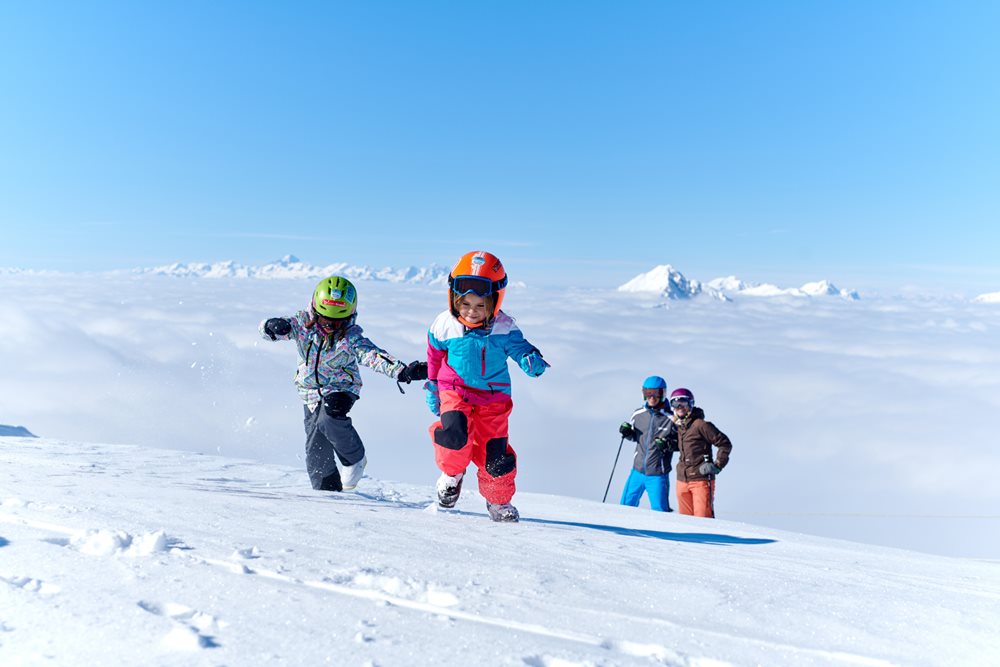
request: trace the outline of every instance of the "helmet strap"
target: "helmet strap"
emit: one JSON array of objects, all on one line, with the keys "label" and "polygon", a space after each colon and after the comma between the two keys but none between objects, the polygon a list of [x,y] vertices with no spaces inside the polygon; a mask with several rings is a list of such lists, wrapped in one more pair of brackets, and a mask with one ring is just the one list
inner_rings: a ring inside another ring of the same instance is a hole
[{"label": "helmet strap", "polygon": [[486,328],[490,327],[494,318],[491,316],[481,322],[476,323],[472,323],[463,318],[462,316],[453,310],[453,314],[459,322],[469,329]]}]

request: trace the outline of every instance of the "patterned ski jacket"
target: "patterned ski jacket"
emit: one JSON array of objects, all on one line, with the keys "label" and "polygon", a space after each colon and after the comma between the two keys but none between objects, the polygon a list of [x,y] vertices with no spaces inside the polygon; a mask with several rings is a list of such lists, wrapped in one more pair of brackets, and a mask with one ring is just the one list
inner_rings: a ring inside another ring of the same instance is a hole
[{"label": "patterned ski jacket", "polygon": [[727,465],[732,447],[731,440],[710,422],[706,421],[704,411],[699,407],[695,407],[687,419],[683,421],[676,420],[677,442],[679,457],[676,472],[677,480],[685,482],[708,480],[707,476],[701,474],[698,470],[706,455],[711,458],[713,444],[717,450],[714,462],[721,469]]},{"label": "patterned ski jacket", "polygon": [[[309,318],[309,312],[301,309],[294,316],[284,317],[291,325],[290,334],[277,336],[277,340],[295,339],[299,357],[298,369],[294,380],[301,398],[312,409],[322,401],[322,397],[335,392],[347,392],[359,397],[362,385],[359,364],[395,379],[406,365],[365,337],[361,326],[353,323],[340,338],[322,337],[315,328],[306,328],[305,323]],[[270,342],[270,338],[264,331],[265,320],[259,324],[260,335]]]},{"label": "patterned ski jacket", "polygon": [[[630,419],[634,432],[634,440],[636,444],[633,469],[645,475],[658,476],[667,475],[671,469],[671,460],[676,441],[676,436],[668,404],[663,403],[660,407],[652,408],[645,405],[634,411]],[[657,438],[664,438],[668,442],[663,445],[655,444]]]},{"label": "patterned ski jacket", "polygon": [[439,389],[459,391],[470,403],[479,404],[508,400],[511,395],[511,380],[506,359],[510,358],[518,362],[527,354],[537,349],[524,338],[511,317],[500,310],[489,328],[468,329],[448,310],[444,310],[433,322],[428,333],[428,380],[437,381]]}]

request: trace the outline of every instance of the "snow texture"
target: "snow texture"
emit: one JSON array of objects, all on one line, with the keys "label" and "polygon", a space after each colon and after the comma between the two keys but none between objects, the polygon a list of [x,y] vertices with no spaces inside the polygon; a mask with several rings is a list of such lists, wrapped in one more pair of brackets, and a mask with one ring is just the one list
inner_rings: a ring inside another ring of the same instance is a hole
[{"label": "snow texture", "polygon": [[519,525],[491,523],[472,480],[454,511],[436,509],[433,487],[364,479],[355,493],[314,492],[299,468],[152,448],[24,438],[4,441],[0,483],[0,665],[108,665],[503,665],[554,666],[895,665],[988,665],[1000,662],[1000,563],[957,559],[800,535],[738,522],[657,513],[565,497],[522,492],[516,496],[523,517]]}]

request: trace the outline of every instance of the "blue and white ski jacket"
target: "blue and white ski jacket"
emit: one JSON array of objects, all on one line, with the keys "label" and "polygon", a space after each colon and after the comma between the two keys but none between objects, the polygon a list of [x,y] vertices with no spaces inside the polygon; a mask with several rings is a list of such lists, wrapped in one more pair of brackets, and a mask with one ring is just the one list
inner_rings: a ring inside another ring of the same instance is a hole
[{"label": "blue and white ski jacket", "polygon": [[468,329],[448,309],[436,317],[428,332],[428,380],[437,381],[440,390],[474,390],[474,401],[490,402],[511,398],[511,380],[507,363],[508,357],[518,362],[527,354],[536,350],[524,337],[511,317],[500,310],[489,328]]}]

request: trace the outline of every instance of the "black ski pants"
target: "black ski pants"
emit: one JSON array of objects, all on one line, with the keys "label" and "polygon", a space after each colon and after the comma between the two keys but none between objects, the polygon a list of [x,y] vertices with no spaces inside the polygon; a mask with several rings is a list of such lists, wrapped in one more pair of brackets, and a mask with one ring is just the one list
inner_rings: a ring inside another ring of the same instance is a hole
[{"label": "black ski pants", "polygon": [[353,394],[341,393],[328,396],[326,400],[311,411],[308,406],[304,406],[304,425],[306,436],[306,466],[312,487],[319,490],[342,491],[342,485],[335,456],[343,466],[353,465],[361,460],[365,454],[364,446],[347,413],[356,398]]}]

